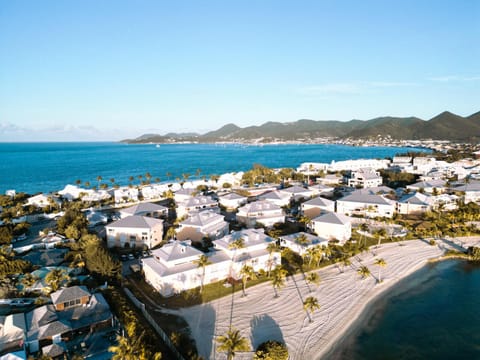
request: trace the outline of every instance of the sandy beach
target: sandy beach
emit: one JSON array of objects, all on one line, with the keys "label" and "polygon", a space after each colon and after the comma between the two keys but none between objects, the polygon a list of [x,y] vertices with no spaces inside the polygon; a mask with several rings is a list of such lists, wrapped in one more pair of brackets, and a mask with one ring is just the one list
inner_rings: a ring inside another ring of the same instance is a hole
[{"label": "sandy beach", "polygon": [[[279,297],[275,298],[273,288],[269,282],[247,289],[247,296],[243,298],[241,292],[202,305],[181,309],[180,314],[189,324],[200,355],[207,359],[226,359],[226,354],[217,352],[215,338],[226,333],[230,325],[240,330],[241,334],[249,340],[253,349],[266,340],[278,340],[286,343],[291,359],[320,359],[331,351],[366,307],[375,298],[399,281],[423,266],[430,260],[442,256],[445,250],[452,247],[452,242],[439,240],[436,246],[431,246],[424,240],[405,241],[401,247],[398,243],[383,244],[378,248],[351,259],[352,265],[344,269],[333,265],[317,271],[321,278],[320,285],[308,285],[301,274],[287,278],[286,286],[279,291]],[[311,324],[303,308],[303,301],[309,295],[317,298],[321,307],[313,315]],[[388,265],[380,270],[383,283],[377,284],[378,268],[374,263],[376,258],[383,258]],[[480,245],[480,237],[455,239],[456,244],[462,242],[466,245]],[[362,280],[356,270],[363,265],[367,266],[374,275]],[[236,353],[236,359],[251,359],[252,352]]]}]

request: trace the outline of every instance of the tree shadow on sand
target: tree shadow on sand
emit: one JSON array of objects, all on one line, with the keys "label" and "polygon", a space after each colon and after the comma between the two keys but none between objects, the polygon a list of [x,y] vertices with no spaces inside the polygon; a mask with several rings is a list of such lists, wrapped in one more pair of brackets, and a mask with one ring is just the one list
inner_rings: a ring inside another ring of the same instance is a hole
[{"label": "tree shadow on sand", "polygon": [[255,349],[261,344],[266,341],[271,340],[275,340],[282,343],[285,343],[281,329],[277,322],[267,314],[263,314],[261,315],[255,315],[250,322],[251,331],[251,335],[250,339],[253,349]]},{"label": "tree shadow on sand", "polygon": [[216,322],[216,312],[214,308],[209,304],[199,306],[198,318],[196,322],[191,324],[190,325],[193,331],[199,332],[200,331],[205,334],[208,334],[209,341],[202,342],[202,344],[196,344],[198,350],[200,355],[209,357],[212,351],[212,346],[215,340]]}]

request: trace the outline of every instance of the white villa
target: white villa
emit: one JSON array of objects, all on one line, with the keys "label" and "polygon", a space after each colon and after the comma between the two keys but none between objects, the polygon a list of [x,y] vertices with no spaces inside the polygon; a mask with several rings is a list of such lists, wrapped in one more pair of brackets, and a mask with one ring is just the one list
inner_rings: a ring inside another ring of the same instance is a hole
[{"label": "white villa", "polygon": [[65,199],[69,201],[80,198],[85,201],[97,202],[100,201],[111,198],[111,195],[106,190],[102,190],[84,189],[74,185],[69,185],[64,186],[66,187],[63,190],[59,191],[59,195],[60,195]]},{"label": "white villa", "polygon": [[[303,232],[288,235],[280,236],[280,246],[287,247],[301,255],[305,254],[308,248],[319,246],[327,246],[330,240],[315,235]],[[304,235],[305,242],[300,241]]]},{"label": "white villa", "polygon": [[452,188],[452,190],[456,192],[460,192],[464,194],[464,201],[465,203],[474,202],[479,202],[480,200],[480,181],[471,181],[471,182],[463,185]]},{"label": "white villa", "polygon": [[61,202],[55,197],[51,195],[39,194],[28,198],[26,203],[25,206],[29,206],[31,205],[40,208],[44,208],[53,204],[57,205],[61,205]]},{"label": "white villa", "polygon": [[280,207],[286,206],[289,205],[291,199],[291,195],[277,190],[269,192],[268,192],[261,195],[257,198],[261,201],[267,201]]},{"label": "white villa", "polygon": [[434,206],[434,201],[432,197],[428,195],[422,194],[418,192],[406,194],[399,199],[396,204],[396,211],[400,214],[414,214],[423,213],[432,210]]},{"label": "white villa", "polygon": [[360,170],[351,171],[349,175],[346,180],[347,185],[353,187],[368,188],[380,186],[382,185],[383,180],[379,172],[373,169],[369,168],[358,169]]},{"label": "white villa", "polygon": [[291,200],[297,200],[302,198],[306,199],[310,198],[313,194],[313,191],[309,189],[299,186],[293,186],[279,190],[282,193],[289,195]]},{"label": "white villa", "polygon": [[315,185],[309,186],[309,190],[313,191],[312,192],[312,196],[324,195],[329,196],[327,195],[332,195],[334,190],[334,187],[321,184],[317,184]]},{"label": "white villa", "polygon": [[336,209],[337,213],[348,215],[362,215],[368,217],[385,217],[392,218],[395,210],[394,202],[381,195],[377,195],[363,194],[355,192],[336,201]]},{"label": "white villa", "polygon": [[351,218],[342,214],[334,213],[326,213],[312,220],[309,226],[319,237],[324,238],[331,240],[338,240],[342,244],[351,238]]},{"label": "white villa", "polygon": [[218,202],[212,198],[208,196],[194,196],[196,197],[191,197],[186,200],[181,202],[177,202],[177,216],[180,217],[187,215],[192,212],[197,212],[207,210],[211,210],[217,212],[219,212]]},{"label": "white villa", "polygon": [[233,192],[219,197],[219,203],[223,206],[229,210],[237,209],[239,207],[247,203],[247,197],[242,196],[236,193]]},{"label": "white villa", "polygon": [[163,220],[142,216],[134,215],[119,220],[105,226],[106,231],[107,247],[123,247],[140,248],[145,246],[151,248],[161,243],[163,235]]},{"label": "white villa", "polygon": [[311,219],[317,217],[321,214],[325,212],[335,212],[335,202],[325,198],[321,197],[316,197],[312,199],[305,202],[301,204],[301,213],[305,216],[309,217]]},{"label": "white villa", "polygon": [[435,192],[440,193],[444,193],[447,189],[447,183],[445,180],[439,179],[438,180],[424,181],[418,182],[414,184],[407,185],[406,188],[410,190],[417,191],[423,191],[431,194]]},{"label": "white villa", "polygon": [[134,215],[151,217],[158,218],[166,216],[168,213],[168,208],[164,206],[148,202],[139,203],[130,207],[119,210],[120,217],[123,218]]},{"label": "white villa", "polygon": [[213,240],[220,238],[228,234],[229,230],[229,224],[225,221],[223,216],[212,211],[207,210],[191,214],[188,218],[180,223],[177,232],[177,240],[185,240],[189,239],[193,241],[201,241],[205,236]]},{"label": "white villa", "polygon": [[[201,286],[202,282],[207,284],[223,280],[232,277],[238,279],[240,275],[240,269],[245,265],[252,266],[255,271],[272,269],[281,263],[281,255],[277,252],[269,253],[266,248],[274,240],[267,236],[260,230],[249,229],[229,235],[214,242],[216,250],[207,254],[210,263],[203,268],[198,265],[197,261],[203,253],[191,246],[190,241],[177,242],[171,242],[152,252],[152,257],[142,259],[143,270],[146,281],[164,296],[170,296],[183,291]],[[239,249],[232,249],[230,244],[242,237],[244,247]]]},{"label": "white villa", "polygon": [[137,202],[138,200],[138,194],[139,192],[137,188],[131,187],[133,188],[127,187],[121,187],[123,188],[115,189],[114,191],[114,195],[115,203],[120,204],[118,203]]},{"label": "white villa", "polygon": [[191,198],[192,197],[198,192],[196,189],[192,188],[182,188],[175,191],[174,196],[175,203],[176,202],[184,202]]},{"label": "white villa", "polygon": [[237,221],[246,225],[246,227],[250,228],[254,227],[258,222],[268,227],[272,226],[276,223],[282,223],[285,221],[285,217],[283,211],[281,207],[270,202],[265,200],[260,200],[247,204],[242,207],[238,209],[238,213],[236,215]]}]

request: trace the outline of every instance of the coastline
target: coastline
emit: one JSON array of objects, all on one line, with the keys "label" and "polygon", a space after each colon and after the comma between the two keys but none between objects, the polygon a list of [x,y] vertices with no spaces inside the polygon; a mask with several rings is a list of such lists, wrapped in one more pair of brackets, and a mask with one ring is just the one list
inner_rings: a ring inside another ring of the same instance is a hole
[{"label": "coastline", "polygon": [[[326,359],[340,346],[346,337],[358,329],[368,315],[368,309],[377,299],[399,282],[429,263],[429,260],[441,258],[445,249],[449,247],[448,243],[437,246],[432,246],[421,240],[411,240],[403,246],[396,244],[385,244],[376,250],[376,258],[370,253],[357,256],[352,262],[352,266],[343,273],[334,265],[317,271],[323,281],[311,293],[301,274],[289,279],[285,288],[279,290],[279,298],[273,298],[273,291],[270,283],[266,283],[247,289],[247,296],[243,298],[239,293],[205,304],[179,310],[179,314],[188,322],[200,354],[206,358],[225,359],[225,354],[215,352],[215,338],[228,330],[230,324],[240,330],[241,334],[251,342],[253,349],[260,343],[267,340],[277,340],[286,342],[291,359]],[[388,266],[382,270],[382,283],[378,286],[373,276],[361,281],[355,269],[365,264],[376,278],[379,269],[372,264],[377,257],[385,258]],[[302,299],[308,296],[316,296],[322,308],[313,314],[314,323],[309,323],[302,306]],[[252,353],[237,353],[236,359],[250,359]],[[468,243],[479,245],[480,237],[468,239]]]}]

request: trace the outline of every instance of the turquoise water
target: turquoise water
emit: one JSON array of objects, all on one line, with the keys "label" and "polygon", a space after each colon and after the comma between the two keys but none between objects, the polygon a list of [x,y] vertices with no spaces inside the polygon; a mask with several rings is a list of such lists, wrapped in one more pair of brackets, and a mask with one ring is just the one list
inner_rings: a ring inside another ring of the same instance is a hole
[{"label": "turquoise water", "polygon": [[[0,192],[10,189],[30,193],[55,191],[62,189],[67,184],[74,184],[75,180],[89,181],[92,185],[97,184],[96,177],[101,176],[107,183],[111,177],[119,184],[127,184],[129,176],[134,176],[137,183],[137,176],[149,172],[154,178],[159,177],[162,181],[173,180],[185,173],[194,175],[197,169],[202,169],[201,175],[219,174],[250,169],[255,162],[270,167],[296,167],[303,162],[328,162],[341,160],[365,158],[381,158],[412,150],[411,148],[375,147],[354,147],[338,145],[276,145],[254,146],[199,144],[169,144],[158,147],[152,144],[144,145],[130,145],[118,143],[0,143]],[[167,172],[171,173],[170,179],[166,177]]]},{"label": "turquoise water", "polygon": [[374,303],[354,330],[336,352],[327,357],[330,360],[349,359],[353,360],[424,359],[448,360],[457,359],[480,359],[480,265],[458,260],[451,260],[428,265],[396,285],[394,290]]}]

